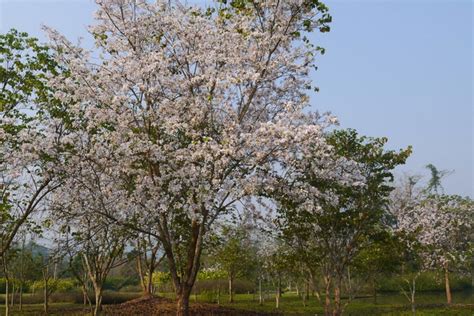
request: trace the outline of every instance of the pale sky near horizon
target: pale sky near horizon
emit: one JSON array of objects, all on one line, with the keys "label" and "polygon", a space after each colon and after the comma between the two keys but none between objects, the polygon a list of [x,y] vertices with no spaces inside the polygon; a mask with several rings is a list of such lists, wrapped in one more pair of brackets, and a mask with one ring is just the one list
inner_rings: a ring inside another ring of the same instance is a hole
[{"label": "pale sky near horizon", "polygon": [[[393,0],[389,1],[361,0],[325,0],[333,17],[331,33],[317,34],[313,37],[315,43],[326,48],[326,54],[318,60],[319,70],[312,76],[321,91],[312,97],[313,108],[322,112],[330,111],[340,118],[342,128],[351,127],[368,136],[385,136],[389,138],[389,148],[396,149],[412,145],[415,151],[406,165],[398,169],[397,173],[409,172],[428,176],[425,165],[431,162],[440,169],[455,170],[443,183],[447,193],[474,196],[474,166],[473,49],[473,2],[469,0]],[[94,2],[90,0],[0,0],[0,33],[15,28],[45,40],[40,24],[54,27],[74,42],[79,37],[85,37],[84,43],[89,47],[91,42],[85,29],[93,22]],[[210,4],[210,0],[194,0],[189,2]]]}]

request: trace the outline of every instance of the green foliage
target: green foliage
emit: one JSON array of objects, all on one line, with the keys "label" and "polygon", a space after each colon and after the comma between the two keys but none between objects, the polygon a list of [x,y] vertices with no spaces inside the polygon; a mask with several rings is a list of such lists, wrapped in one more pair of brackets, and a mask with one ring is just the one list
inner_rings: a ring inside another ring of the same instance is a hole
[{"label": "green foliage", "polygon": [[[325,253],[331,252],[337,262],[351,260],[351,256],[356,255],[358,249],[369,246],[371,242],[381,238],[384,230],[383,220],[385,216],[390,194],[393,188],[390,184],[393,180],[393,169],[397,166],[403,164],[411,153],[411,147],[400,151],[386,150],[385,146],[387,142],[387,138],[372,138],[360,135],[353,129],[337,130],[328,135],[327,142],[332,145],[336,158],[348,159],[357,162],[362,175],[365,179],[364,186],[357,187],[343,185],[336,181],[321,179],[316,173],[315,177],[310,171],[305,171],[301,181],[305,181],[321,192],[337,196],[339,202],[335,203],[322,197],[317,200],[322,208],[322,212],[307,212],[297,208],[293,201],[277,195],[276,199],[280,202],[279,222],[285,239],[292,240],[296,237],[300,242],[305,241],[300,254],[302,262],[306,263],[310,262],[317,263]],[[330,238],[346,238],[345,242],[350,244],[353,248],[346,253],[337,249],[328,249],[323,246],[333,244]],[[315,226],[319,227],[319,239],[326,242],[314,242]]]},{"label": "green foliage", "polygon": [[156,288],[158,288],[162,287],[167,284],[171,281],[171,274],[168,272],[159,271],[155,271],[153,274],[152,279],[153,286]]},{"label": "green foliage", "polygon": [[[314,12],[315,18],[303,20],[302,29],[307,32],[312,32],[314,27],[323,33],[330,31],[329,23],[332,23],[332,17],[329,13],[329,8],[322,2],[318,0],[304,0],[300,6],[296,5],[292,7],[293,14],[298,15],[304,12],[310,11]],[[219,16],[225,19],[228,18],[234,14],[242,14],[244,15],[257,14],[262,17],[265,14],[262,5],[259,1],[251,0],[216,0],[220,5],[219,12],[218,10]],[[294,32],[293,34],[296,38],[301,36],[300,32]],[[206,13],[209,17],[214,11],[208,9]]]},{"label": "green foliage", "polygon": [[[50,279],[48,282],[48,287],[51,293],[52,292],[66,292],[71,291],[77,288],[75,280],[71,279]],[[38,281],[34,281],[31,285],[31,290],[34,291],[41,289],[44,289],[45,284],[43,280],[36,280]]]},{"label": "green foliage", "polygon": [[250,274],[254,268],[256,252],[249,238],[248,231],[242,228],[227,226],[223,228],[221,239],[219,245],[216,246],[211,256],[213,260],[219,268],[218,270],[226,271],[227,277],[232,279],[242,277]]},{"label": "green foliage", "polygon": [[397,237],[385,231],[380,231],[379,233],[372,236],[371,242],[361,249],[355,258],[353,264],[354,272],[368,282],[376,283],[379,278],[383,276],[390,276],[399,271],[403,261],[403,244],[400,243]]},{"label": "green foliage", "polygon": [[203,269],[199,271],[197,278],[199,280],[221,280],[226,278],[227,276],[227,272],[223,270],[217,269]]},{"label": "green foliage", "polygon": [[0,91],[0,112],[8,113],[15,110],[15,107],[20,104],[26,104],[33,99],[41,102],[47,100],[50,92],[46,85],[46,73],[57,74],[57,65],[51,56],[48,48],[39,44],[36,38],[29,37],[27,33],[12,29],[8,33],[0,35],[0,81],[3,87]]},{"label": "green foliage", "polygon": [[[29,37],[27,33],[13,29],[8,32],[0,35],[0,133],[1,152],[15,152],[25,140],[17,136],[20,131],[33,127],[32,121],[47,114],[51,114],[57,108],[59,103],[53,98],[53,93],[47,84],[47,77],[57,75],[60,69],[52,56],[48,47],[40,44],[36,38]],[[16,217],[13,211],[17,196],[13,192],[26,184],[13,182],[6,186],[0,185],[0,238],[3,242],[0,248],[0,253],[8,249],[12,240],[20,225],[28,225],[33,233],[38,233],[38,226],[26,217]],[[31,172],[39,173],[41,168],[41,161],[35,166],[30,167]],[[0,155],[0,173],[2,168],[10,168],[3,164],[5,158]],[[38,179],[34,185],[40,186],[42,182]],[[38,132],[39,137],[39,128],[34,130]],[[42,148],[37,148],[39,152]]]},{"label": "green foliage", "polygon": [[359,135],[354,129],[334,131],[328,138],[328,143],[333,146],[337,156],[349,159],[358,163],[366,184],[360,188],[348,187],[333,183],[314,183],[324,191],[329,190],[336,193],[340,202],[336,207],[323,203],[327,215],[320,219],[320,222],[341,229],[358,227],[365,230],[366,234],[379,233],[380,225],[389,201],[389,196],[394,187],[390,183],[394,180],[393,172],[394,168],[405,163],[411,152],[411,147],[398,151],[384,149],[388,138],[373,138]]}]

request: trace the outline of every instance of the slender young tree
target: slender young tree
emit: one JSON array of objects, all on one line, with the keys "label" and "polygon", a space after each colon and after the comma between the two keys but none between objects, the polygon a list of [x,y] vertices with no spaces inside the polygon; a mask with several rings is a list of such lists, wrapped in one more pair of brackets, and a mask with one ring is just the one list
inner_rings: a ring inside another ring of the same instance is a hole
[{"label": "slender young tree", "polygon": [[137,264],[137,270],[140,280],[140,284],[142,288],[143,294],[146,297],[152,296],[154,292],[153,283],[153,274],[164,258],[164,255],[160,254],[159,251],[161,249],[159,240],[153,237],[151,233],[140,233],[135,237],[136,241],[135,249]]},{"label": "slender young tree", "polygon": [[211,259],[219,266],[221,270],[226,271],[228,282],[229,304],[234,302],[234,281],[239,277],[243,276],[251,271],[254,264],[255,255],[255,250],[250,239],[249,232],[243,226],[237,227],[225,226],[222,230],[220,243],[212,252]]}]

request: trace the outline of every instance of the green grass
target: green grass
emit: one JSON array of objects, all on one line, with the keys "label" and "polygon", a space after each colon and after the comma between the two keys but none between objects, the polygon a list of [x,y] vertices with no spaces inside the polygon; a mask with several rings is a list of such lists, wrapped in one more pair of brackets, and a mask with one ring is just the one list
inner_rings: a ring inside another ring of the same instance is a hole
[{"label": "green grass", "polygon": [[[221,295],[221,305],[247,310],[271,312],[278,311],[285,315],[323,315],[323,306],[319,303],[315,297],[311,297],[304,308],[302,299],[294,293],[284,293],[281,299],[279,309],[275,309],[275,302],[273,293],[268,293],[264,303],[261,307],[258,303],[258,296],[251,294],[239,294],[235,295],[235,303],[231,304],[227,303],[228,299],[228,295]],[[448,308],[444,305],[445,301],[444,293],[441,292],[429,293],[424,292],[417,295],[418,306],[417,311],[417,316],[438,316],[445,315],[452,316],[456,315],[465,316],[474,316],[474,292],[453,292],[454,305]],[[351,302],[346,309],[345,315],[356,316],[370,316],[374,315],[387,316],[400,316],[404,315],[411,316],[412,314],[406,298],[397,293],[381,295],[378,298],[378,304],[374,304],[371,297],[358,298]],[[81,304],[63,303],[50,303],[50,315],[86,315]],[[43,308],[42,304],[30,304],[24,305],[23,313],[18,313],[18,304],[11,309],[13,315],[41,315]],[[206,294],[200,295],[191,295],[191,302],[210,303],[217,298]],[[0,315],[3,315],[4,306],[0,304]],[[173,294],[169,293],[164,296],[172,298]],[[163,292],[159,294],[163,297]]]},{"label": "green grass", "polygon": [[[274,295],[269,295],[261,307],[258,303],[258,297],[251,294],[243,294],[235,295],[235,302],[232,304],[228,303],[228,296],[221,295],[221,305],[234,307],[240,309],[271,312],[279,311],[286,315],[322,315],[324,311],[323,307],[315,297],[311,297],[305,307],[301,298],[294,293],[285,293],[280,300],[280,308],[276,310]],[[474,297],[472,293],[454,293],[454,305],[450,307],[444,306],[444,293],[420,293],[417,298],[418,300],[417,315],[459,315],[474,316]],[[412,315],[408,301],[402,296],[398,294],[390,294],[378,296],[378,303],[374,304],[372,298],[360,298],[356,299],[349,304],[345,311],[345,315],[361,316],[378,315]],[[205,302],[210,298],[207,296],[202,296],[197,295],[197,302]],[[196,297],[193,294],[191,301],[196,301]]]},{"label": "green grass", "polygon": [[[49,311],[48,315],[53,315],[58,316],[66,314],[71,316],[74,315],[92,315],[81,311],[83,308],[83,304],[63,303],[49,303]],[[17,305],[10,307],[10,315],[26,315],[30,316],[35,315],[44,315],[43,308],[43,304],[24,304],[21,313],[19,310],[19,306]],[[0,304],[0,315],[4,315],[5,311],[5,306]]]}]

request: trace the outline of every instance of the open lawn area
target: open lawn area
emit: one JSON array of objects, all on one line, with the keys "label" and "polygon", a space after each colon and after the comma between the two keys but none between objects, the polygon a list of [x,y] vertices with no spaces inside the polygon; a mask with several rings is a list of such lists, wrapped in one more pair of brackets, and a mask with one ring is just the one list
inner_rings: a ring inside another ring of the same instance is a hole
[{"label": "open lawn area", "polygon": [[[220,295],[221,305],[219,315],[242,315],[244,311],[252,315],[264,315],[268,313],[272,315],[323,315],[323,307],[314,296],[310,298],[304,307],[302,299],[292,292],[283,294],[280,303],[280,308],[276,310],[274,300],[269,294],[262,305],[258,305],[258,296],[251,294],[235,294],[235,303],[227,303],[228,295]],[[418,298],[417,315],[463,315],[470,316],[474,315],[474,292],[454,292],[454,304],[449,307],[444,304],[444,293],[419,293]],[[357,298],[346,307],[345,315],[361,316],[376,315],[413,315],[405,298],[398,294],[383,294],[378,297],[378,303],[374,305],[372,297],[365,297]],[[135,315],[143,315],[153,313],[150,315],[174,315],[172,296],[164,294],[170,299],[134,301],[120,305],[106,305],[104,315]],[[49,315],[91,315],[91,311],[80,304],[68,303],[51,303]],[[209,295],[192,295],[191,306],[200,311],[200,315],[210,315],[219,310],[217,305]],[[11,315],[43,315],[43,304],[25,304],[21,313],[17,306],[13,306]],[[4,306],[0,305],[3,316]]]},{"label": "open lawn area", "polygon": [[[377,304],[374,304],[372,298],[357,298],[347,306],[345,315],[363,316],[374,315],[411,315],[411,310],[406,298],[398,294],[379,295]],[[445,304],[445,298],[442,293],[431,293],[429,294],[420,294],[418,298],[419,305],[417,309],[417,315],[474,315],[474,297],[472,293],[455,293],[455,304],[449,308]],[[322,305],[314,298],[311,297],[305,308],[301,299],[294,293],[287,293],[282,296],[279,310],[285,315],[323,315],[324,310]],[[261,307],[254,299],[252,295],[236,295],[236,301],[232,306],[243,309],[272,312],[276,311],[274,299],[267,300]]]}]

